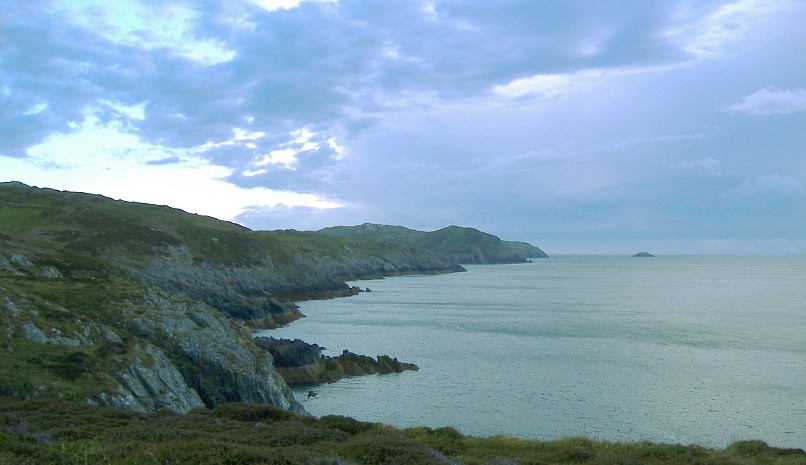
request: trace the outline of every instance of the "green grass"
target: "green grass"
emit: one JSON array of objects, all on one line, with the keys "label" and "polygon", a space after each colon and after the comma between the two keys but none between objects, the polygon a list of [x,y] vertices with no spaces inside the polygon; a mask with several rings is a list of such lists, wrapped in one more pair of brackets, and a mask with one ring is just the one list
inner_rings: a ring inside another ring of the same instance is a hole
[{"label": "green grass", "polygon": [[723,450],[691,446],[644,443],[613,443],[580,438],[569,438],[556,441],[530,441],[504,437],[478,438],[464,436],[452,428],[422,428],[400,429],[338,416],[300,417],[274,407],[226,403],[212,410],[200,409],[183,415],[162,411],[152,414],[135,413],[52,399],[24,401],[0,396],[0,464],[154,464],[192,463],[197,464],[444,464],[446,460],[468,465],[482,464],[693,465],[806,465],[806,453],[798,450],[775,449],[760,441],[738,442]]}]

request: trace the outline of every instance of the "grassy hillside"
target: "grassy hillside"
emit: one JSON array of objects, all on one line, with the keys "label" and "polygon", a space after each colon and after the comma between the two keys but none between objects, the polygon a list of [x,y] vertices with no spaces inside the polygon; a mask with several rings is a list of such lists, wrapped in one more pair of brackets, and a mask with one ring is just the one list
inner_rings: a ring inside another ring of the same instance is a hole
[{"label": "grassy hillside", "polygon": [[530,258],[543,258],[548,256],[542,250],[526,242],[503,241],[496,236],[471,228],[452,226],[429,232],[418,231],[399,226],[393,226],[366,223],[358,226],[339,226],[322,229],[319,232],[335,238],[370,238],[390,244],[405,244],[428,250],[449,261],[465,264],[482,263],[521,263]]},{"label": "grassy hillside", "polygon": [[478,438],[464,436],[452,428],[422,428],[398,429],[339,416],[301,417],[273,407],[227,404],[211,409],[198,409],[182,416],[165,411],[152,414],[133,413],[55,400],[23,401],[0,397],[0,464],[179,464],[368,464],[428,465],[432,464],[501,465],[517,464],[658,465],[804,465],[806,456],[802,450],[775,449],[759,441],[738,442],[723,450],[715,450],[702,447],[645,443],[610,443],[581,438],[570,438],[549,442],[520,440],[506,437]]},{"label": "grassy hillside", "polygon": [[43,255],[78,259],[75,255],[96,255],[105,249],[113,249],[133,258],[148,259],[160,255],[165,247],[182,245],[189,250],[194,262],[218,265],[254,265],[268,256],[281,265],[288,262],[295,252],[301,250],[336,256],[350,252],[353,256],[368,257],[403,249],[405,245],[393,247],[368,238],[335,238],[311,232],[285,231],[252,231],[239,225],[205,216],[190,214],[174,208],[131,202],[115,201],[103,196],[33,188],[17,183],[0,183],[0,247],[15,247]]},{"label": "grassy hillside", "polygon": [[[419,233],[396,227],[384,232],[399,239],[343,236],[293,231],[255,232],[236,225],[166,207],[116,201],[99,196],[32,188],[16,183],[0,183],[0,346],[0,464],[122,464],[183,463],[214,464],[599,464],[806,465],[804,451],[774,449],[761,442],[740,442],[724,450],[656,444],[607,443],[578,438],[549,442],[467,437],[450,428],[398,429],[337,416],[309,417],[277,373],[267,352],[257,345],[247,324],[262,316],[277,322],[295,318],[295,306],[280,301],[268,290],[335,289],[346,276],[446,270],[446,262],[400,237],[414,237],[424,246],[452,254],[474,254],[500,246],[500,241],[479,231],[454,227],[432,233]],[[484,247],[465,249],[468,241]]]},{"label": "grassy hillside", "polygon": [[453,268],[422,250],[405,245],[392,247],[374,240],[338,239],[319,234],[290,231],[258,232],[233,224],[167,207],[113,200],[102,196],[35,188],[18,183],[0,183],[0,326],[0,395],[21,398],[50,397],[148,411],[165,407],[182,412],[201,405],[214,406],[223,402],[244,401],[298,408],[288,388],[274,369],[269,354],[254,343],[248,326],[265,328],[287,323],[302,316],[295,305],[283,298],[349,294],[355,292],[344,283],[345,278],[412,272],[447,272]]}]

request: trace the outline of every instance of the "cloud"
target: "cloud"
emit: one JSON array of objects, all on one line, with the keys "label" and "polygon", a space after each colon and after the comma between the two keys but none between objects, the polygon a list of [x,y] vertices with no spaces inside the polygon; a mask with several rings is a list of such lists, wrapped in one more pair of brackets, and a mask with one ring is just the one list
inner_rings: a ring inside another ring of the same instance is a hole
[{"label": "cloud", "polygon": [[734,200],[738,200],[791,199],[802,199],[806,198],[806,190],[801,183],[792,177],[778,174],[771,174],[769,175],[763,175],[753,178],[749,177],[744,179],[740,185],[723,194],[723,198]]},{"label": "cloud", "polygon": [[[694,217],[711,218],[702,206],[735,187],[734,196],[786,191],[787,179],[758,177],[760,149],[773,153],[761,172],[788,173],[796,184],[804,135],[793,129],[799,121],[735,117],[714,107],[772,82],[793,87],[803,63],[802,6],[790,1],[731,0],[624,2],[502,0],[494,3],[466,1],[252,0],[155,3],[151,0],[44,0],[19,4],[0,15],[0,176],[18,178],[30,184],[86,190],[143,201],[157,201],[275,227],[380,221],[432,228],[457,223],[529,232],[550,231],[560,237],[627,230],[632,211],[686,216],[679,224],[702,225]],[[802,89],[759,91],[724,110],[760,114],[802,111]],[[686,182],[685,192],[697,192],[682,199],[676,182]]]},{"label": "cloud", "polygon": [[683,160],[678,162],[670,163],[673,168],[680,170],[696,172],[699,171],[703,172],[710,176],[721,176],[720,168],[722,164],[720,161],[712,157],[701,158],[703,159],[689,160]]},{"label": "cloud", "polygon": [[778,14],[787,14],[792,8],[792,0],[736,0],[728,2],[705,1],[701,2],[684,1],[677,4],[673,10],[672,18],[680,23],[671,27],[664,32],[664,36],[695,57],[700,58],[708,58],[723,53],[728,46],[746,39],[753,33],[757,33],[759,24],[763,24],[769,17]]},{"label": "cloud", "polygon": [[806,90],[802,89],[785,90],[767,89],[762,89],[754,93],[745,97],[739,102],[725,107],[725,111],[736,112],[741,112],[756,115],[788,114],[802,112],[806,112]]}]

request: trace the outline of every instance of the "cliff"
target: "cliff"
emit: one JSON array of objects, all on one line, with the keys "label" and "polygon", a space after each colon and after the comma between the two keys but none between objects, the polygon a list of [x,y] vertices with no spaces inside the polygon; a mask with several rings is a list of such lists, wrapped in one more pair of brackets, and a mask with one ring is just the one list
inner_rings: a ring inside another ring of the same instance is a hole
[{"label": "cliff", "polygon": [[253,231],[238,225],[162,206],[116,201],[102,196],[35,188],[19,183],[0,183],[0,318],[2,346],[0,353],[0,395],[21,398],[56,397],[145,412],[166,408],[179,412],[231,402],[270,404],[300,413],[304,412],[275,368],[273,356],[251,339],[252,328],[272,328],[303,317],[292,301],[357,293],[345,280],[411,273],[443,273],[463,270],[444,248],[377,240],[370,237],[334,237],[315,232],[283,231]]},{"label": "cliff", "polygon": [[211,306],[111,276],[68,277],[51,265],[39,264],[23,255],[0,255],[0,320],[4,350],[0,351],[0,395],[24,398],[57,397],[149,413],[164,408],[179,412],[231,402],[272,404],[300,414],[305,412],[274,368],[271,356],[252,342],[251,332]]},{"label": "cliff", "polygon": [[0,353],[0,395],[23,398],[58,397],[144,412],[166,408],[179,412],[231,402],[271,404],[302,414],[303,410],[275,369],[271,354],[255,344],[251,336],[251,327],[273,327],[303,317],[296,306],[286,299],[353,294],[356,290],[345,285],[345,278],[411,272],[447,272],[457,268],[426,252],[404,247],[378,249],[372,241],[329,241],[326,247],[298,232],[254,232],[237,225],[165,207],[116,201],[101,196],[33,188],[17,183],[1,183],[0,188],[0,320],[3,349]]}]

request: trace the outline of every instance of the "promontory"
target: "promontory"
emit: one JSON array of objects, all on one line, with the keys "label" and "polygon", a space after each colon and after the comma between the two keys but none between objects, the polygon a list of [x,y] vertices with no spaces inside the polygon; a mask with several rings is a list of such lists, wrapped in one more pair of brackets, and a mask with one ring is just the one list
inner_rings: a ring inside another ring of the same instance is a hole
[{"label": "promontory", "polygon": [[25,399],[56,398],[149,413],[165,408],[179,413],[233,402],[274,405],[298,414],[306,414],[275,367],[272,355],[253,341],[253,330],[287,324],[303,316],[293,301],[348,295],[359,292],[345,283],[353,279],[415,273],[447,273],[463,270],[461,263],[520,262],[545,255],[530,244],[509,243],[475,229],[452,226],[435,232],[421,232],[399,227],[368,224],[320,231],[253,231],[239,225],[162,206],[113,200],[102,196],[37,188],[14,182],[0,184],[0,339],[0,396]]}]

